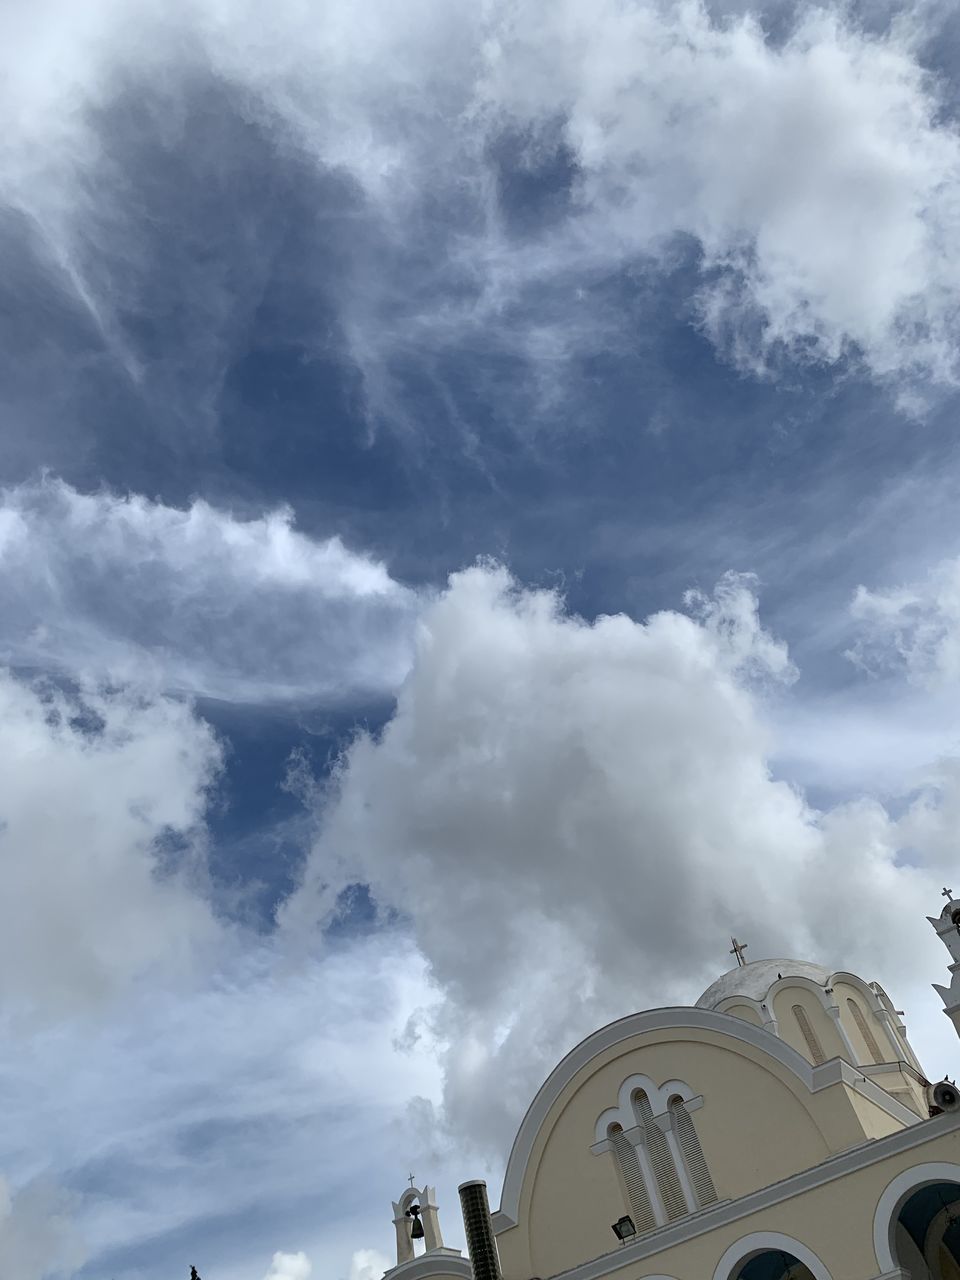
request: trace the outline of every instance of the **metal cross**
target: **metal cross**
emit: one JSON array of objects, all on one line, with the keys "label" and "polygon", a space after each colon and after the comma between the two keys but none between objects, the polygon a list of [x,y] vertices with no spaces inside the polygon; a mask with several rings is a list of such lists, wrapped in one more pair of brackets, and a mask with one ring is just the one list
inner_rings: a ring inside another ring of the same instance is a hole
[{"label": "metal cross", "polygon": [[414,1176],[412,1172],[408,1177],[408,1181],[411,1188],[413,1188],[414,1184]]},{"label": "metal cross", "polygon": [[948,899],[952,900],[952,890],[944,887],[942,891],[942,896]]},{"label": "metal cross", "polygon": [[738,942],[735,936],[731,938],[733,946],[729,954],[735,954],[737,958],[738,967],[745,967],[745,962],[743,958],[743,952],[748,948],[748,944]]}]

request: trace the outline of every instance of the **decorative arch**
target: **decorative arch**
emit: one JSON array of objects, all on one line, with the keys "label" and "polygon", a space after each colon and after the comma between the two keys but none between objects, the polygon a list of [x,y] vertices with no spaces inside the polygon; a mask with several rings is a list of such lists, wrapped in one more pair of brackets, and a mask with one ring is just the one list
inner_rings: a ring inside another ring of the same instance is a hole
[{"label": "decorative arch", "polygon": [[[789,975],[774,983],[770,991],[771,1004],[782,1008],[785,1015],[789,1004],[789,1017],[794,1020],[806,1045],[816,1065],[837,1055],[837,1042],[839,1042],[839,1056],[847,1058],[851,1065],[856,1065],[858,1058],[841,1019],[840,1010],[829,987],[832,979],[824,986],[809,978],[799,975]],[[826,1048],[824,1040],[812,1023],[809,1027],[810,1035],[803,1025],[808,1016],[801,1001],[789,1001],[789,992],[797,990],[810,993],[827,1016],[826,1035],[831,1043]],[[797,1008],[803,1009],[803,1016],[798,1016]],[[819,1047],[819,1059],[813,1044]]]},{"label": "decorative arch", "polygon": [[[855,989],[863,999],[867,1009],[882,1027],[886,1043],[893,1052],[893,1056],[890,1060],[907,1060],[907,1056],[902,1046],[898,1035],[890,1023],[890,1015],[877,992],[859,976],[848,971],[838,971],[830,977],[831,985],[841,983]],[[882,1051],[880,1057],[884,1060]]]},{"label": "decorative arch", "polygon": [[880,1274],[896,1269],[900,1265],[896,1259],[895,1234],[899,1212],[911,1195],[922,1187],[938,1182],[952,1182],[960,1185],[960,1165],[946,1162],[930,1162],[907,1169],[892,1179],[879,1198],[874,1215],[873,1242]]},{"label": "decorative arch", "polygon": [[[590,1062],[614,1046],[654,1031],[704,1031],[755,1048],[773,1062],[807,1094],[814,1092],[814,1069],[800,1053],[768,1031],[720,1012],[700,1008],[675,1007],[647,1011],[629,1015],[593,1033],[567,1054],[546,1079],[530,1105],[513,1142],[505,1173],[500,1208],[491,1216],[497,1232],[516,1226],[519,1218],[520,1200],[538,1134],[554,1105],[574,1079]],[[607,1111],[598,1140],[606,1140],[606,1126],[621,1118]],[[669,1087],[676,1093],[675,1081]]]},{"label": "decorative arch", "polygon": [[738,1270],[753,1257],[765,1252],[782,1252],[791,1254],[808,1268],[816,1280],[833,1280],[832,1276],[817,1255],[807,1246],[787,1235],[775,1232],[755,1232],[741,1238],[727,1249],[718,1263],[713,1275],[713,1280],[733,1280]]},{"label": "decorative arch", "polygon": [[655,1115],[666,1110],[666,1101],[661,1108],[659,1104],[662,1091],[668,1086],[657,1086],[650,1077],[637,1073],[624,1080],[618,1091],[617,1106],[604,1111],[598,1119],[595,1128],[595,1142],[600,1142],[607,1134],[611,1124],[617,1123],[625,1130],[632,1129],[637,1122],[633,1107],[633,1098],[640,1090],[650,1098]]},{"label": "decorative arch", "polygon": [[415,1187],[411,1187],[403,1192],[398,1203],[400,1210],[404,1213],[413,1203],[421,1201],[421,1191]]},{"label": "decorative arch", "polygon": [[768,995],[771,999],[783,991],[793,988],[801,988],[809,991],[815,995],[825,1010],[829,1011],[831,1002],[825,989],[815,981],[803,975],[788,975],[776,981],[771,985]]}]

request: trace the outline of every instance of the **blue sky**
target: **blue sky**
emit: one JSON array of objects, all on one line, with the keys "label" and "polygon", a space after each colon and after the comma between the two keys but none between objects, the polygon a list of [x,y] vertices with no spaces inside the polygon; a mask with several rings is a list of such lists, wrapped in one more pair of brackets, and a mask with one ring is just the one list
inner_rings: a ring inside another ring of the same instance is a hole
[{"label": "blue sky", "polygon": [[25,1279],[156,1280],[197,1266],[206,1280],[374,1280],[391,1248],[390,1206],[410,1171],[439,1186],[446,1233],[457,1241],[456,1182],[481,1173],[496,1194],[512,1132],[555,1058],[605,1019],[654,1004],[691,1002],[727,964],[730,934],[748,938],[751,958],[790,954],[858,970],[896,995],[929,1075],[956,1074],[954,1047],[931,987],[944,965],[926,921],[953,869],[960,800],[960,563],[958,18],[949,4],[731,6],[571,0],[552,5],[278,0],[268,14],[248,0],[41,0],[0,13],[4,139],[0,152],[0,658],[4,776],[0,781],[0,1091],[9,1120],[0,1149],[0,1267]]}]

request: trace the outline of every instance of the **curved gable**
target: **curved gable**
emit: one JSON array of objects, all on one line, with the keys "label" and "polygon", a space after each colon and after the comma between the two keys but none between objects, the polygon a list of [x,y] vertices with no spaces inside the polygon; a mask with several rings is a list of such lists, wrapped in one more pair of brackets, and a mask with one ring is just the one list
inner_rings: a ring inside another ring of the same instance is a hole
[{"label": "curved gable", "polygon": [[773,1034],[728,1014],[694,1008],[668,1008],[631,1015],[598,1031],[574,1048],[543,1083],[521,1125],[508,1160],[500,1207],[492,1216],[501,1254],[511,1271],[548,1275],[607,1252],[616,1242],[609,1226],[626,1212],[646,1231],[724,1199],[734,1199],[814,1165],[862,1138],[836,1062],[814,1070],[801,1054]]},{"label": "curved gable", "polygon": [[607,1052],[637,1038],[661,1031],[707,1032],[753,1048],[773,1060],[809,1094],[813,1089],[812,1067],[797,1051],[763,1029],[727,1014],[694,1008],[678,1007],[646,1011],[625,1017],[597,1031],[576,1046],[548,1076],[528,1109],[512,1146],[505,1173],[500,1207],[493,1215],[495,1228],[499,1231],[516,1225],[522,1191],[537,1138],[552,1109],[563,1094],[590,1065]]}]

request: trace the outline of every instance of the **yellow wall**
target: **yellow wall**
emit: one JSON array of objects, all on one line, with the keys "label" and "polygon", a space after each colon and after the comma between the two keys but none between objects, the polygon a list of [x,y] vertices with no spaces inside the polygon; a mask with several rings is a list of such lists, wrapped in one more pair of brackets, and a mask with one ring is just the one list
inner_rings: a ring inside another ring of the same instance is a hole
[{"label": "yellow wall", "polygon": [[761,1018],[751,1006],[743,1004],[724,1006],[724,1012],[728,1013],[745,1021],[749,1022],[758,1027],[762,1027],[763,1023]]},{"label": "yellow wall", "polygon": [[835,1023],[818,998],[808,987],[791,986],[780,989],[774,999],[774,1013],[777,1020],[780,1037],[794,1048],[808,1061],[814,1062],[792,1007],[798,1005],[803,1008],[823,1050],[825,1060],[834,1057],[850,1058],[839,1034]]},{"label": "yellow wall", "polygon": [[895,1056],[894,1051],[883,1025],[874,1016],[863,993],[849,983],[837,982],[834,989],[833,998],[839,1006],[841,1021],[845,1031],[858,1056],[858,1062],[862,1064],[873,1064],[875,1060],[848,1006],[848,1000],[853,1000],[858,1006],[876,1041],[881,1061],[893,1061]]}]

